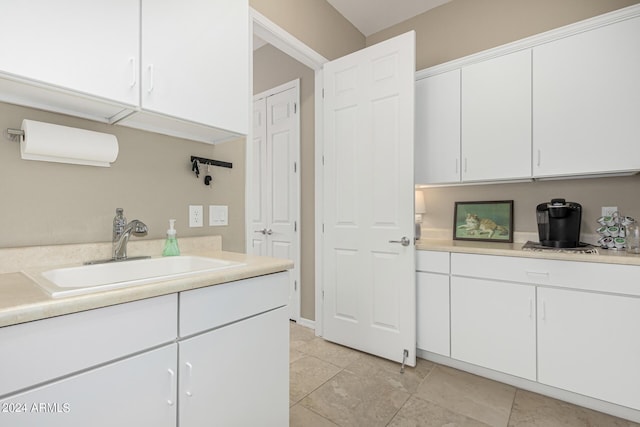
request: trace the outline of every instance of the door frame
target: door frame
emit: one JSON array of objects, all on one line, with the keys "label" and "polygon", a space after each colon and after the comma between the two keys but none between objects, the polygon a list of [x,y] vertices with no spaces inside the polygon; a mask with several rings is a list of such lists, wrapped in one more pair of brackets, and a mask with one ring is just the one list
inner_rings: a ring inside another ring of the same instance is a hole
[{"label": "door frame", "polygon": [[[249,96],[247,101],[251,107],[253,103],[253,35],[257,36],[299,62],[314,70],[315,76],[315,150],[314,154],[315,174],[315,195],[314,200],[315,222],[315,255],[316,259],[315,272],[315,321],[300,319],[303,324],[315,328],[315,335],[322,336],[322,271],[323,263],[322,254],[323,242],[322,225],[323,221],[321,205],[323,190],[322,162],[323,146],[323,137],[322,67],[328,60],[256,10],[250,7],[249,12],[250,17],[249,52]],[[246,167],[245,176],[245,248],[248,246],[252,232],[247,220],[250,206],[253,196],[252,184],[253,180],[253,172],[250,167]],[[253,128],[249,126],[245,147],[245,164],[249,165],[253,155],[252,145],[248,142],[253,140]],[[253,108],[249,108],[249,124],[253,119]]]},{"label": "door frame", "polygon": [[[293,259],[294,267],[291,271],[296,285],[294,306],[289,308],[290,319],[298,322],[300,318],[301,292],[301,230],[295,230],[294,243],[295,251]],[[301,175],[299,171],[300,165],[300,156],[301,142],[300,129],[301,125],[300,121],[301,113],[296,114],[296,139],[294,143],[296,147],[296,153],[293,159],[297,172],[289,172],[294,174],[295,186],[294,196],[296,201],[295,206],[294,220],[297,225],[301,224]],[[297,108],[300,108],[300,79],[298,78],[254,95],[252,107],[257,100],[265,100],[271,96],[293,89],[295,94],[295,103]],[[252,224],[247,219],[247,253],[252,240],[252,236],[255,231],[251,226]],[[247,217],[248,219],[251,205],[247,204]],[[253,152],[253,144],[247,144],[247,146],[251,145]],[[266,114],[265,119],[270,115]]]}]

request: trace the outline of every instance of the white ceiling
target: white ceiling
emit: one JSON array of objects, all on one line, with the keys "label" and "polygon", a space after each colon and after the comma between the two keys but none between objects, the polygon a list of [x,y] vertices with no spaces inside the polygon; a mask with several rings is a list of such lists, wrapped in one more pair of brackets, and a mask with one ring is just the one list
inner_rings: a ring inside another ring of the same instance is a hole
[{"label": "white ceiling", "polygon": [[327,0],[333,7],[347,19],[363,34],[367,36],[413,17],[443,4],[447,3],[452,0]]}]

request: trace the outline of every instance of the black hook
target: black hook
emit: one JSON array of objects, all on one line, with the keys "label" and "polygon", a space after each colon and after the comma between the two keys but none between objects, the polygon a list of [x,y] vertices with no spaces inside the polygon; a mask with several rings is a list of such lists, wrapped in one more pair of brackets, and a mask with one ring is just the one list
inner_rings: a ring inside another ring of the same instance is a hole
[{"label": "black hook", "polygon": [[200,173],[198,164],[198,160],[194,159],[193,158],[192,165],[192,171],[194,171],[197,178],[198,178]]},{"label": "black hook", "polygon": [[204,179],[205,186],[206,185],[208,186],[211,185],[211,183],[212,179],[213,179],[211,175],[206,175]]}]

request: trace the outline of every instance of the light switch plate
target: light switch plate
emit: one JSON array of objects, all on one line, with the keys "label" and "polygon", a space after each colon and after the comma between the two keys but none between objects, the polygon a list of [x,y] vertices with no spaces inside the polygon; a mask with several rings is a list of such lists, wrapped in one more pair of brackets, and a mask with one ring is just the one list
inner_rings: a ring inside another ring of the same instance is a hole
[{"label": "light switch plate", "polygon": [[189,205],[189,227],[193,228],[196,227],[203,227],[203,205]]},{"label": "light switch plate", "polygon": [[224,205],[209,205],[209,226],[228,226],[228,206]]}]

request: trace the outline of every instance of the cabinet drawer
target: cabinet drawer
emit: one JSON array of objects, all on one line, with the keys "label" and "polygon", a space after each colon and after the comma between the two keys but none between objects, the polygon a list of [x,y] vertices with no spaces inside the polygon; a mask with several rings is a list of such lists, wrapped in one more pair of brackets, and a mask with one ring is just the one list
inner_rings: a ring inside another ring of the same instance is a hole
[{"label": "cabinet drawer", "polygon": [[282,272],[193,290],[180,293],[179,330],[179,335],[183,337],[214,328],[288,304],[289,285],[288,272]]},{"label": "cabinet drawer", "polygon": [[450,269],[449,264],[449,252],[429,251],[424,251],[420,250],[416,252],[416,270],[419,271],[431,272],[449,274]]},{"label": "cabinet drawer", "polygon": [[0,396],[5,394],[66,375],[165,343],[175,340],[177,333],[176,319],[177,315],[177,298],[174,294],[129,303],[0,328]]},{"label": "cabinet drawer", "polygon": [[453,253],[451,257],[451,275],[491,279],[532,284],[560,286],[570,288],[640,296],[640,285],[637,278],[640,273],[640,266],[635,266],[573,261],[567,261],[514,257]]}]

